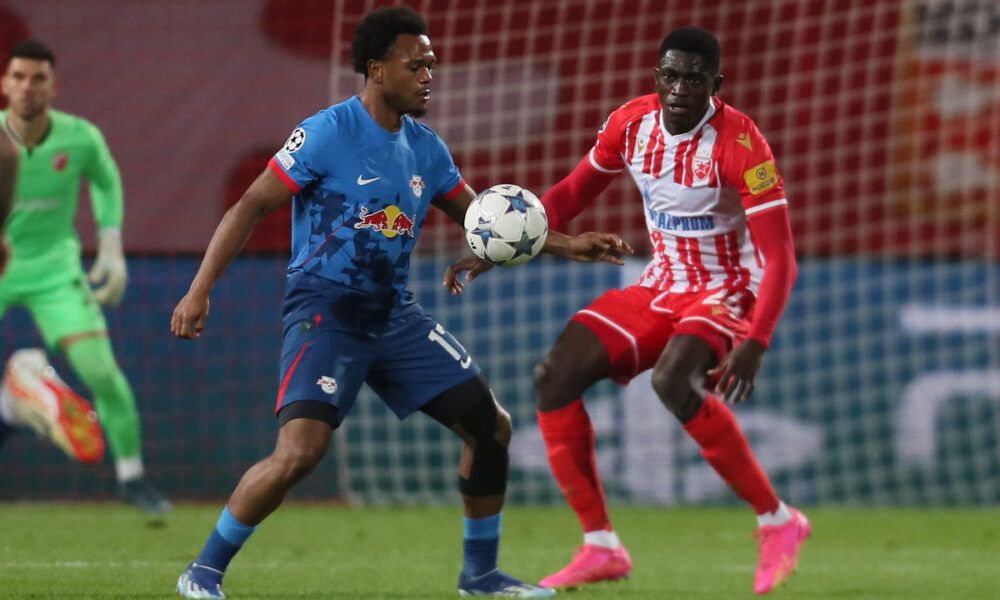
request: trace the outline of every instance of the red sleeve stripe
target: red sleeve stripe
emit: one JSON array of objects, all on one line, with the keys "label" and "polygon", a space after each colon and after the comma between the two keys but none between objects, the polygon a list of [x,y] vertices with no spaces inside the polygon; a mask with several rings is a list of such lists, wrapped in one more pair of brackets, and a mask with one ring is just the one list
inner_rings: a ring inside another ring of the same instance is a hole
[{"label": "red sleeve stripe", "polygon": [[450,191],[443,195],[443,199],[448,200],[456,197],[464,189],[466,185],[466,181],[462,178],[459,183]]},{"label": "red sleeve stripe", "polygon": [[291,191],[295,194],[300,192],[301,188],[287,173],[273,157],[268,161],[268,166]]},{"label": "red sleeve stripe", "polygon": [[781,199],[769,202],[768,202],[746,209],[745,210],[746,215],[750,215],[788,204],[786,199]]}]

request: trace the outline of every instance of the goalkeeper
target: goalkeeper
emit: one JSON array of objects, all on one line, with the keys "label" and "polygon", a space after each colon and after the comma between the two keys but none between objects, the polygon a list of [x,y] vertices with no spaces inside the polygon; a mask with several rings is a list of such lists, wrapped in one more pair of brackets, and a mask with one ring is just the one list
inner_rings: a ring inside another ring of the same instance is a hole
[{"label": "goalkeeper", "polygon": [[[123,206],[120,174],[100,131],[86,120],[50,108],[56,89],[54,56],[46,46],[36,41],[24,41],[12,48],[2,80],[2,91],[9,108],[0,112],[0,122],[18,147],[20,162],[10,214],[6,220],[6,247],[10,257],[0,283],[0,319],[9,307],[20,304],[29,310],[49,350],[63,353],[92,394],[100,420],[114,455],[119,497],[150,513],[166,513],[171,506],[150,484],[145,475],[141,452],[140,425],[132,391],[115,359],[100,306],[117,306],[125,291],[127,276],[121,245]],[[32,425],[77,459],[87,460],[72,449],[88,446],[89,440],[76,438],[96,435],[83,421],[90,408],[63,385],[55,410],[44,410],[29,386],[45,384],[45,375],[37,373],[22,386],[24,371],[12,363],[8,370],[0,413],[0,442],[9,425]],[[92,290],[81,267],[81,245],[74,226],[81,177],[88,181],[94,215],[99,228],[99,249],[89,278],[97,287]]]}]

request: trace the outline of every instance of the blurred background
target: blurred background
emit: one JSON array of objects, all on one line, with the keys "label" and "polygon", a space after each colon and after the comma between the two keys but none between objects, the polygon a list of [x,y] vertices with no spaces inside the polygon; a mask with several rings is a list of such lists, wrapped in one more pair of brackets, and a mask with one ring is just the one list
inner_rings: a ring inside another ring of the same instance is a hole
[{"label": "blurred background", "polygon": [[[754,399],[735,411],[781,495],[794,504],[991,505],[1000,500],[1000,5],[990,0],[773,0],[768,2],[660,0],[413,0],[405,3],[425,15],[438,59],[427,122],[447,141],[464,176],[475,189],[514,182],[542,195],[586,154],[607,114],[629,99],[651,92],[659,42],[672,28],[693,23],[715,32],[723,45],[721,99],[752,116],[773,148],[788,194],[800,267],[799,278],[762,369]],[[149,476],[174,500],[224,498],[247,467],[270,451],[276,431],[273,407],[278,381],[281,297],[288,254],[289,212],[270,215],[215,289],[208,330],[197,342],[175,340],[169,333],[169,313],[186,290],[217,222],[302,119],[359,91],[362,80],[349,67],[349,44],[361,15],[388,2],[351,0],[0,0],[0,54],[27,37],[39,38],[55,50],[60,91],[54,107],[86,117],[102,129],[122,171],[126,198],[124,236],[131,281],[123,306],[107,312],[115,351],[135,390],[143,420]],[[432,213],[413,261],[412,286],[424,305],[472,352],[515,420],[510,500],[522,503],[561,503],[535,423],[531,372],[571,315],[607,288],[632,284],[645,262],[641,256],[624,268],[572,264],[543,256],[522,267],[492,270],[455,300],[439,286],[443,269],[465,249],[460,227]],[[456,503],[457,439],[421,415],[400,423],[367,391],[336,436],[329,457],[294,493],[295,498],[350,500],[369,503]],[[588,396],[606,489],[615,501],[648,504],[724,504],[736,501],[640,378],[625,388],[600,384]],[[0,500],[104,499],[114,494],[113,466],[81,466],[24,432],[0,450]],[[630,179],[623,175],[571,229],[620,231],[642,255],[649,252],[641,199]],[[41,343],[27,313],[12,310],[0,324],[3,353]],[[78,220],[90,261],[95,227],[84,195]],[[54,365],[75,386],[68,364],[56,355]]]}]

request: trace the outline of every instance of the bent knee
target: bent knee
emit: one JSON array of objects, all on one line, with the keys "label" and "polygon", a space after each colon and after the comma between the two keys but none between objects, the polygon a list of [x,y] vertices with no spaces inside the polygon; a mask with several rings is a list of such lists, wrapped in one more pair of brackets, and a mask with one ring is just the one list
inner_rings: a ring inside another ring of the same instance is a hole
[{"label": "bent knee", "polygon": [[653,389],[664,406],[669,410],[682,422],[687,422],[697,411],[703,400],[702,396],[691,377],[679,371],[663,369],[664,370],[654,370],[651,380]]},{"label": "bent knee", "polygon": [[544,412],[564,407],[577,398],[586,386],[579,382],[572,365],[561,364],[550,356],[537,363],[533,371],[533,375],[536,393],[537,408]]},{"label": "bent knee", "polygon": [[540,390],[549,386],[556,371],[552,367],[551,358],[547,357],[535,365],[533,372],[533,378],[535,387]]},{"label": "bent knee", "polygon": [[494,431],[494,439],[506,447],[509,446],[512,437],[513,427],[512,420],[509,413],[497,403],[497,412],[496,423]]}]

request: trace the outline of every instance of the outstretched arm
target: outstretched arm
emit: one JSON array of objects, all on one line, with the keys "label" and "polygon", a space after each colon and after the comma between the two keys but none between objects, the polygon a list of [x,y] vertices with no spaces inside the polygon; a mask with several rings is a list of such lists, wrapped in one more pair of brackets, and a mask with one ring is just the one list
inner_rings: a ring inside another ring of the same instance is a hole
[{"label": "outstretched arm", "polygon": [[589,155],[583,158],[571,172],[548,191],[540,200],[545,207],[550,229],[559,231],[572,219],[588,206],[592,205],[597,196],[617,177],[618,173],[598,170],[592,163]]},{"label": "outstretched arm", "polygon": [[601,232],[588,232],[572,236],[555,231],[550,231],[542,251],[580,262],[608,262],[618,265],[624,265],[624,256],[633,254],[633,249],[617,234]]},{"label": "outstretched arm", "polygon": [[258,222],[265,216],[289,200],[293,194],[270,168],[265,168],[243,195],[223,216],[212,237],[200,266],[186,294],[175,307],[171,321],[171,331],[178,337],[190,339],[197,338],[204,327],[209,311],[209,296],[212,288],[225,269],[246,243]]}]

